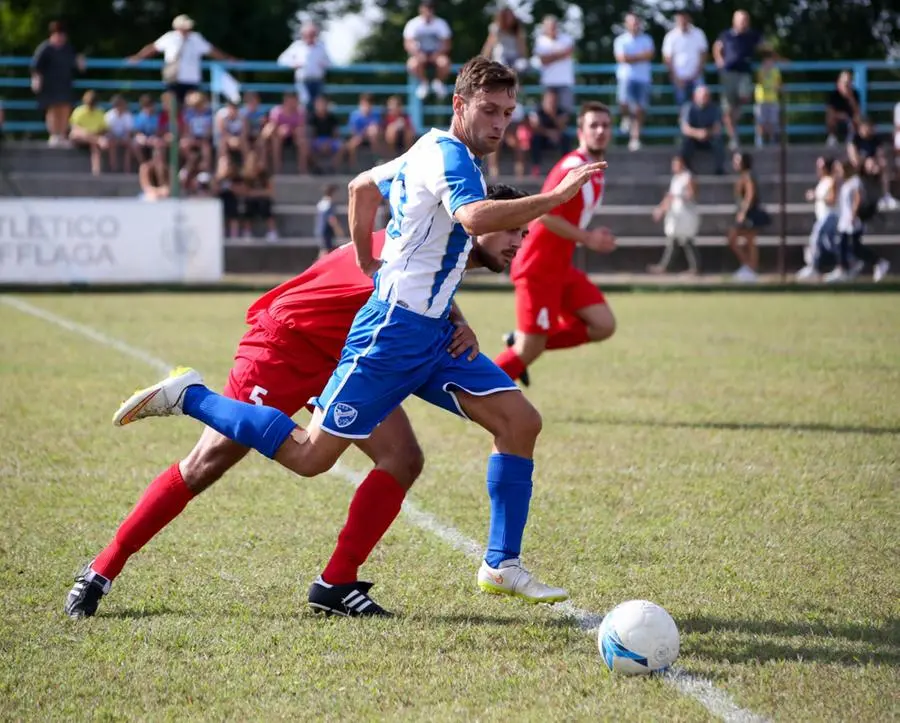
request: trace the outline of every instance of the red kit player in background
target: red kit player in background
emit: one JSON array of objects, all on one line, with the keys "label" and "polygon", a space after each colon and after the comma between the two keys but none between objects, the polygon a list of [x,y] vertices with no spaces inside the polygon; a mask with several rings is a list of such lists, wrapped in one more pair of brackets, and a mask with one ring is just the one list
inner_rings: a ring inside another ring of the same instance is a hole
[{"label": "red kit player in background", "polygon": [[[586,229],[602,200],[605,184],[605,172],[601,171],[572,199],[530,225],[528,234],[511,267],[515,290],[517,323],[515,332],[506,336],[507,349],[494,360],[513,379],[519,379],[526,387],[530,382],[527,369],[545,350],[562,349],[609,339],[615,331],[615,319],[603,294],[588,278],[586,274],[573,266],[573,255],[577,243],[600,253],[608,253],[615,248],[615,238],[607,228]],[[598,102],[585,102],[580,109],[577,126],[579,147],[566,155],[553,167],[543,185],[542,192],[555,188],[572,168],[603,159],[611,134],[611,115],[607,106]]]}]

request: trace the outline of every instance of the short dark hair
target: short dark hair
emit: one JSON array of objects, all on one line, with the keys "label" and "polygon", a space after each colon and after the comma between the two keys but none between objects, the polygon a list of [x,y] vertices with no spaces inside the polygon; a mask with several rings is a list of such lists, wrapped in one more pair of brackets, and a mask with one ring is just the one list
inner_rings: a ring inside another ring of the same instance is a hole
[{"label": "short dark hair", "polygon": [[740,170],[745,171],[752,171],[753,167],[753,158],[751,154],[747,152],[738,152],[737,154],[740,158],[739,162],[739,166]]},{"label": "short dark hair", "polygon": [[365,102],[372,103],[373,101],[373,95],[370,93],[362,93],[359,98],[360,103],[361,102]]},{"label": "short dark hair", "polygon": [[479,90],[487,93],[505,90],[511,97],[516,94],[518,87],[518,81],[515,72],[508,67],[500,63],[481,56],[476,56],[463,65],[457,76],[454,93],[468,100],[474,96]]},{"label": "short dark hair", "polygon": [[527,197],[529,194],[513,186],[500,183],[488,185],[486,196],[487,200],[514,200]]},{"label": "short dark hair", "polygon": [[48,25],[48,34],[61,33],[66,33],[66,26],[64,22],[60,20],[52,20]]},{"label": "short dark hair", "polygon": [[333,196],[337,191],[337,184],[330,183],[325,185],[323,191],[324,195],[329,196]]},{"label": "short dark hair", "polygon": [[577,118],[577,125],[580,127],[585,117],[589,113],[606,113],[607,115],[611,115],[610,108],[605,103],[598,101],[585,101],[580,106]]}]

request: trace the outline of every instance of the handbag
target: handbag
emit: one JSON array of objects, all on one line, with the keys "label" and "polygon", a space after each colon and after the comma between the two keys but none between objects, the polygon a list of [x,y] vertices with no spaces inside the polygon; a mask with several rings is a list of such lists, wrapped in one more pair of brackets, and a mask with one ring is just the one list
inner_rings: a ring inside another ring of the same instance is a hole
[{"label": "handbag", "polygon": [[182,53],[188,38],[183,37],[174,58],[170,61],[168,60],[164,62],[162,73],[163,81],[168,84],[173,84],[178,82],[178,78]]}]

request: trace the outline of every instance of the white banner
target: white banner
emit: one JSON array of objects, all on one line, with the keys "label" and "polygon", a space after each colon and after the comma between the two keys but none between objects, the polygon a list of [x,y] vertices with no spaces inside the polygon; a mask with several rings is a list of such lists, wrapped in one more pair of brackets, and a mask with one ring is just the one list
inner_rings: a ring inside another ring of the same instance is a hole
[{"label": "white banner", "polygon": [[223,234],[221,202],[217,199],[168,200],[152,202],[132,198],[88,199],[0,198],[0,283],[124,283],[214,281],[221,278],[223,271]]}]

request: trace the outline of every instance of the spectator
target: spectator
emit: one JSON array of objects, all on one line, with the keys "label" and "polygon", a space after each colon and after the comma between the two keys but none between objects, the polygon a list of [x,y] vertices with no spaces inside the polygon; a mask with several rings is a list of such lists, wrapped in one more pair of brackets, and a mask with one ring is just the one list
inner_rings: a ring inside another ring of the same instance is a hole
[{"label": "spectator", "polygon": [[750,26],[749,14],[745,11],[739,10],[733,14],[732,28],[721,33],[713,46],[713,55],[719,71],[725,115],[724,124],[730,139],[729,147],[733,150],[737,149],[739,144],[738,127],[742,106],[747,105],[753,96],[754,88],[751,66],[755,55],[758,50],[768,49],[761,34]]},{"label": "spectator", "polygon": [[733,169],[740,174],[735,185],[735,194],[737,206],[734,223],[728,230],[728,245],[741,264],[734,276],[736,281],[755,282],[758,278],[759,253],[757,243],[757,233],[771,223],[771,218],[760,201],[758,183],[753,172],[753,159],[749,153],[736,152],[733,157]]},{"label": "spectator", "polygon": [[[900,170],[900,101],[895,105],[893,114],[894,124],[894,150],[895,166],[899,172]],[[2,112],[2,108],[0,108],[0,112]],[[2,125],[2,121],[0,121],[0,125]]]},{"label": "spectator", "polygon": [[79,146],[88,148],[90,152],[91,169],[93,176],[99,176],[102,171],[102,151],[108,147],[107,128],[104,112],[96,105],[96,93],[92,90],[87,90],[83,96],[83,104],[75,108],[70,117],[70,137],[73,143]]},{"label": "spectator", "polygon": [[874,171],[869,174],[873,179],[878,178],[881,182],[881,197],[877,205],[878,210],[896,210],[900,204],[890,193],[891,170],[884,147],[884,139],[878,136],[870,119],[862,117],[859,124],[859,131],[847,146],[847,153],[850,164],[857,169],[862,169],[868,159],[873,159],[870,168]]},{"label": "spectator", "polygon": [[264,220],[267,228],[266,239],[271,242],[277,241],[278,237],[273,211],[274,186],[272,177],[260,160],[258,154],[252,151],[245,156],[242,177],[242,191],[244,202],[244,236],[249,239],[252,235],[252,222],[257,219]]},{"label": "spectator", "polygon": [[842,71],[838,76],[835,89],[831,91],[826,103],[826,126],[828,134],[826,141],[827,146],[834,146],[841,142],[845,142],[858,128],[860,116],[859,94],[852,84],[852,77],[850,71]]},{"label": "spectator", "polygon": [[360,96],[358,108],[351,112],[348,123],[350,135],[346,143],[347,164],[351,170],[358,168],[357,157],[357,151],[362,146],[368,146],[379,158],[382,154],[381,113],[374,107],[371,95],[366,93]]},{"label": "spectator", "polygon": [[39,105],[44,111],[50,146],[57,146],[65,141],[72,105],[73,74],[77,70],[83,72],[85,68],[85,56],[77,54],[73,47],[69,42],[64,24],[59,21],[54,21],[49,24],[49,37],[36,48],[31,65],[31,88],[38,98]]},{"label": "spectator", "polygon": [[248,126],[247,120],[236,102],[229,100],[224,107],[217,112],[215,120],[218,162],[217,160],[217,168],[221,167],[221,157],[228,155],[236,155],[241,157],[249,151]]},{"label": "spectator", "polygon": [[525,174],[525,153],[531,149],[531,137],[530,126],[525,114],[524,108],[518,102],[505,132],[503,142],[494,153],[487,156],[489,177],[496,179],[500,175],[499,160],[501,151],[504,146],[513,150],[514,156],[514,172],[517,178],[523,178]]},{"label": "spectator", "polygon": [[322,199],[317,204],[316,227],[315,231],[319,246],[318,258],[321,258],[334,250],[336,239],[345,237],[343,229],[336,215],[334,208],[334,199],[337,189],[336,184],[329,184],[324,187]]},{"label": "spectator", "polygon": [[296,149],[298,171],[305,174],[308,170],[308,146],[306,132],[306,118],[304,110],[300,107],[297,95],[293,93],[284,93],[282,104],[272,109],[262,135],[263,142],[270,146],[274,173],[280,173],[282,166],[283,149],[285,145],[292,146]]},{"label": "spectator", "polygon": [[694,101],[682,110],[680,125],[682,137],[682,146],[681,155],[688,169],[693,170],[693,157],[697,150],[711,150],[713,154],[716,174],[721,176],[724,172],[724,147],[722,135],[722,115],[719,107],[711,103],[710,92],[707,87],[701,85],[694,90]]},{"label": "spectator", "polygon": [[193,151],[199,151],[203,168],[208,171],[212,166],[213,122],[213,116],[206,95],[199,91],[194,91],[185,98],[186,107],[184,117],[186,132],[180,143],[182,153],[187,154]]},{"label": "spectator", "polygon": [[319,94],[314,105],[314,110],[309,122],[312,140],[312,155],[315,166],[321,171],[327,171],[334,172],[342,157],[344,145],[341,136],[341,124],[337,117],[330,109],[329,102],[326,96]]},{"label": "spectator", "polygon": [[386,145],[390,152],[404,153],[415,142],[415,130],[411,118],[404,110],[401,98],[397,96],[390,96],[386,103],[386,111],[382,121],[382,127]]},{"label": "spectator", "polygon": [[277,61],[279,65],[294,68],[296,88],[301,103],[311,112],[316,98],[323,92],[326,73],[331,64],[324,42],[319,37],[319,27],[311,22],[303,24],[300,30],[300,38],[294,41],[279,57]]},{"label": "spectator", "polygon": [[131,64],[159,53],[163,53],[164,61],[162,76],[169,90],[174,93],[179,105],[183,104],[188,94],[199,89],[202,78],[201,64],[203,57],[208,55],[218,60],[236,60],[233,57],[223,52],[208,42],[200,33],[193,30],[195,22],[188,16],[183,14],[175,17],[172,23],[172,30],[159,37],[156,41],[145,46],[128,60]]},{"label": "spectator", "polygon": [[431,89],[439,100],[446,96],[445,82],[451,67],[449,55],[451,46],[452,30],[446,21],[435,15],[433,0],[422,0],[419,4],[419,14],[407,22],[403,30],[404,46],[409,56],[407,66],[409,73],[420,81],[415,94],[421,99],[425,99],[429,93],[428,76],[428,69],[432,67],[435,77],[431,83]]},{"label": "spectator", "polygon": [[775,64],[774,54],[770,51],[762,51],[762,63],[757,73],[757,82],[755,88],[755,103],[754,112],[756,124],[756,146],[761,147],[767,142],[775,142],[778,138],[780,127],[780,112],[779,101],[782,85],[782,74]]},{"label": "spectator", "polygon": [[111,108],[105,113],[105,119],[108,132],[108,157],[110,170],[116,172],[119,167],[119,156],[121,151],[125,173],[130,173],[132,157],[131,149],[133,144],[134,124],[134,118],[128,107],[128,103],[123,96],[116,94],[111,100]]},{"label": "spectator", "polygon": [[[170,91],[166,91],[161,94],[160,100],[162,109],[159,118],[159,128],[162,140],[162,145],[166,147],[170,146],[174,141],[174,136],[170,120],[172,117],[172,107],[178,104],[175,95]],[[186,129],[184,109],[179,106],[175,115],[175,125],[179,139],[186,135]]]},{"label": "spectator", "polygon": [[708,42],[704,32],[692,24],[689,12],[682,10],[675,14],[675,26],[665,36],[662,47],[662,55],[669,72],[674,89],[675,102],[680,107],[691,101],[696,87],[704,84],[703,74],[708,52]]},{"label": "spectator", "polygon": [[265,148],[261,146],[262,133],[267,121],[268,112],[260,107],[260,99],[258,93],[249,90],[244,96],[244,104],[241,109],[241,113],[247,122],[248,142],[249,146],[261,153],[262,158],[266,157]]},{"label": "spectator", "polygon": [[218,157],[214,186],[216,194],[222,203],[226,238],[237,238],[240,234],[240,223],[241,219],[240,206],[240,198],[243,194],[243,181],[239,170],[232,155],[227,153]]},{"label": "spectator", "polygon": [[528,53],[524,26],[512,9],[508,7],[501,7],[497,12],[493,21],[489,27],[489,33],[481,51],[481,55],[513,68],[520,73],[528,69]]},{"label": "spectator", "polygon": [[816,161],[817,183],[815,188],[808,190],[805,195],[807,201],[814,202],[815,222],[811,230],[807,247],[804,251],[805,266],[796,273],[797,280],[802,281],[816,278],[821,272],[822,260],[835,252],[836,246],[837,220],[836,209],[838,173],[834,167],[841,167],[833,159],[821,157]]},{"label": "spectator", "polygon": [[150,95],[144,94],[139,99],[139,111],[134,118],[133,153],[139,165],[143,162],[145,157],[149,157],[152,150],[163,143],[160,130],[160,116]]},{"label": "spectator", "polygon": [[643,32],[640,19],[632,12],[625,16],[626,32],[618,36],[614,42],[614,53],[617,63],[617,96],[622,118],[622,132],[630,132],[629,150],[634,151],[641,149],[640,133],[646,109],[649,104],[652,78],[651,62],[655,54],[654,44],[650,36]]},{"label": "spectator", "polygon": [[190,197],[198,195],[199,189],[199,178],[201,173],[208,172],[208,167],[204,166],[202,156],[200,150],[196,148],[191,148],[185,152],[185,158],[184,163],[179,172],[179,179],[181,194],[186,197]]},{"label": "spectator", "polygon": [[657,221],[664,219],[664,228],[667,242],[661,259],[658,264],[648,267],[649,273],[662,274],[666,272],[671,261],[676,243],[683,248],[690,275],[696,275],[699,270],[699,255],[695,245],[695,238],[699,229],[700,217],[698,213],[696,187],[693,177],[680,156],[675,156],[672,161],[672,176],[668,190],[661,203],[653,210],[653,218]]},{"label": "spectator", "polygon": [[534,51],[535,60],[541,69],[541,84],[543,88],[556,91],[559,107],[570,113],[574,110],[575,65],[573,57],[575,45],[572,37],[559,31],[557,17],[548,15],[543,18],[540,33],[535,40]]},{"label": "spectator", "polygon": [[145,148],[145,157],[139,167],[139,180],[142,192],[141,197],[145,200],[153,201],[170,197],[170,176],[168,167],[165,161],[165,155],[162,146],[157,145],[151,150]]},{"label": "spectator", "polygon": [[540,106],[531,113],[529,119],[532,133],[530,146],[532,159],[532,176],[539,176],[541,171],[541,163],[543,152],[550,149],[556,149],[561,156],[569,152],[569,141],[566,131],[569,120],[569,115],[564,109],[559,107],[557,90],[545,89]]}]

